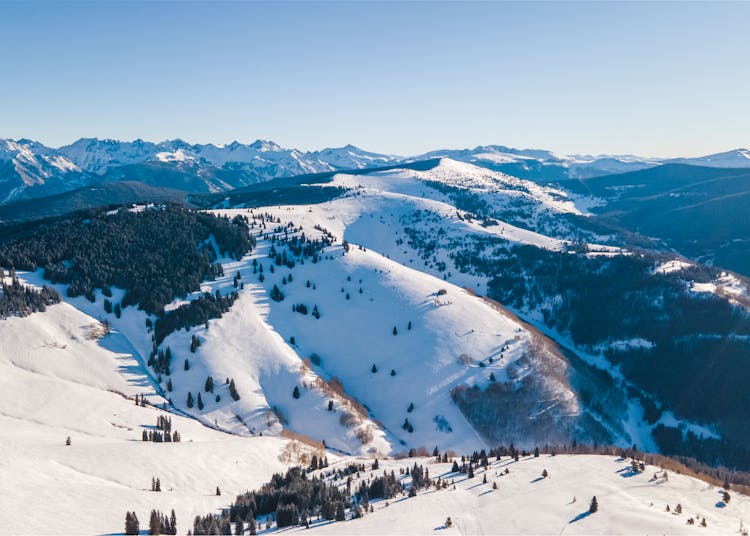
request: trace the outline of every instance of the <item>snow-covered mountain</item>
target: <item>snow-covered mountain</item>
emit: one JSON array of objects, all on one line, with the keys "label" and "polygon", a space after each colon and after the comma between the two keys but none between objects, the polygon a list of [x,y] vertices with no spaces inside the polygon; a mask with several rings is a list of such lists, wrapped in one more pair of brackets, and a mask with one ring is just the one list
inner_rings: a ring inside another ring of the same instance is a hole
[{"label": "snow-covered mountain", "polygon": [[680,158],[664,161],[664,163],[679,163],[697,166],[713,167],[720,168],[750,168],[750,150],[742,148],[729,151],[700,157],[690,158]]},{"label": "snow-covered mountain", "polygon": [[563,179],[585,178],[645,169],[659,164],[657,160],[643,158],[631,155],[560,155],[546,150],[518,149],[495,145],[479,146],[473,149],[432,151],[416,158],[426,158],[445,157],[500,171],[523,178],[543,182],[550,182]]},{"label": "snow-covered mountain", "polygon": [[472,149],[445,149],[408,157],[368,152],[351,145],[308,152],[283,147],[271,141],[259,140],[247,145],[236,141],[226,145],[191,144],[179,139],[154,143],[139,139],[132,141],[90,138],[83,138],[71,144],[55,149],[31,140],[0,139],[0,203],[55,194],[103,181],[134,180],[146,182],[152,186],[174,188],[197,192],[223,191],[265,181],[274,178],[351,169],[378,168],[400,162],[410,162],[445,157],[542,183],[549,183],[569,179],[582,179],[642,170],[662,164],[679,162],[697,166],[722,167],[750,167],[750,151],[743,149],[697,158],[659,160],[629,155],[560,155],[546,150],[518,149],[497,145],[479,146]]},{"label": "snow-covered mountain", "polygon": [[221,191],[279,177],[348,169],[382,166],[398,161],[398,157],[367,152],[350,145],[340,148],[332,148],[311,152],[283,148],[274,142],[258,140],[250,144],[236,142],[219,146],[211,144],[190,144],[178,139],[155,143],[139,140],[128,142],[108,139],[84,138],[69,145],[54,149],[30,140],[0,140],[0,203],[27,198],[38,198],[109,180],[141,180],[154,186],[175,187],[190,191]]},{"label": "snow-covered mountain", "polygon": [[[405,472],[419,462],[450,485],[370,502],[374,509],[359,520],[348,506],[342,524],[311,519],[316,531],[330,533],[432,533],[436,529],[466,533],[690,533],[706,518],[709,531],[735,531],[750,512],[750,500],[734,491],[728,503],[719,487],[651,465],[639,472],[618,456],[504,456],[469,476],[432,457],[399,458],[409,452],[453,451],[458,455],[509,444],[530,449],[547,444],[634,445],[649,452],[661,449],[656,432],[703,440],[736,441],[704,411],[713,398],[700,399],[701,418],[693,420],[671,408],[678,403],[630,373],[628,360],[616,361],[630,349],[647,351],[659,344],[637,333],[579,345],[560,317],[572,316],[564,306],[576,298],[572,283],[558,294],[553,282],[583,280],[589,297],[608,265],[634,260],[616,275],[632,300],[639,299],[622,281],[632,267],[645,266],[658,298],[638,288],[661,321],[668,313],[663,302],[680,289],[683,301],[704,305],[711,296],[746,305],[748,292],[745,280],[726,274],[713,281],[694,264],[670,257],[650,266],[645,251],[635,255],[615,232],[606,233],[592,221],[589,198],[465,162],[443,158],[431,165],[335,174],[326,182],[298,186],[302,202],[228,205],[222,193],[209,213],[246,223],[255,248],[239,259],[215,251],[221,274],[168,304],[165,311],[176,311],[205,296],[238,294],[227,312],[156,338],[152,327],[159,318],[131,305],[119,309],[126,291],[115,287],[72,298],[63,284],[55,284],[65,301],[28,317],[0,319],[0,464],[2,468],[0,512],[10,533],[119,533],[125,512],[135,510],[145,528],[151,508],[176,511],[180,534],[191,528],[194,517],[227,509],[234,495],[259,486],[290,465],[309,465],[312,454],[329,457],[331,468],[313,474],[346,489],[346,475],[338,479],[335,471],[364,464],[351,478],[351,491],[392,469],[406,492],[414,480]],[[155,153],[151,166],[206,160],[213,149],[175,147]],[[154,430],[157,416],[168,416],[183,439],[178,443],[154,443],[140,439]],[[170,371],[158,373],[149,362],[156,344],[171,355]],[[491,300],[512,288],[514,275],[525,284],[520,303]],[[43,267],[18,274],[27,284],[45,284]],[[324,203],[304,201],[306,188],[333,191]],[[119,212],[145,215],[168,209],[156,205],[121,208]],[[279,155],[279,147],[260,143],[248,150]],[[263,530],[274,533],[276,519],[260,516]],[[592,495],[599,498],[600,511],[585,515]],[[41,505],[30,520],[24,507],[33,500]],[[151,477],[160,478],[162,493],[149,492]],[[742,319],[735,317],[739,336],[725,342],[743,342]],[[639,328],[632,316],[624,319],[633,331]],[[134,395],[145,397],[146,407],[134,404]],[[728,383],[723,396],[736,396]],[[96,216],[111,219],[117,209]],[[542,277],[533,271],[541,258]],[[577,262],[571,278],[569,258]]]}]

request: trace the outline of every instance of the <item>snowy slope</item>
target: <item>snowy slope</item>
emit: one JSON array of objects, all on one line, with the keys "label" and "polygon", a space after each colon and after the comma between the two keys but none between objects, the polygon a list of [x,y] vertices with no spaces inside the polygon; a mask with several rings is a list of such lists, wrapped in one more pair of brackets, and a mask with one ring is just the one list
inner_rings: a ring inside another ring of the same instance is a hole
[{"label": "snowy slope", "polygon": [[[226,287],[239,270],[244,286],[232,311],[209,327],[171,334],[162,346],[169,346],[175,359],[173,401],[182,409],[230,427],[236,411],[251,432],[279,433],[278,419],[295,432],[305,434],[347,452],[365,451],[386,453],[419,446],[464,449],[482,448],[487,443],[475,433],[450,398],[454,387],[488,386],[490,373],[499,382],[518,372],[517,360],[527,354],[531,340],[520,324],[454,285],[387,259],[374,251],[364,251],[353,245],[347,254],[339,244],[326,249],[323,261],[270,271],[269,241],[260,236],[257,252],[237,263],[225,263],[225,279],[205,288],[211,291]],[[209,373],[215,378],[235,377],[243,399],[227,408],[225,394],[217,407],[204,392],[206,407],[203,412],[185,409],[186,390],[195,391]],[[324,223],[332,233],[338,227],[322,206],[263,208],[281,220],[281,228],[292,222],[309,234]],[[334,412],[326,410],[332,393],[320,383],[337,378],[346,394],[366,407],[365,415],[344,397],[334,397]],[[579,411],[575,398],[566,385],[554,385],[562,403],[560,410],[572,415]],[[185,351],[193,334],[203,341],[194,358]],[[292,305],[305,304],[309,312],[318,307],[320,319],[292,311]],[[286,297],[281,303],[268,299],[273,285],[281,287]],[[252,269],[253,261],[263,265],[265,278],[261,285]],[[185,355],[191,362],[191,370],[185,373],[179,365]],[[291,396],[295,385],[302,389],[299,400]],[[358,434],[368,430],[372,438],[363,442]],[[218,212],[232,216],[249,212],[232,210]],[[407,418],[412,425],[412,433],[401,428]],[[356,417],[342,427],[344,415]]]},{"label": "snowy slope", "polygon": [[448,158],[481,166],[486,168],[501,170],[529,179],[547,182],[561,179],[584,178],[639,170],[658,165],[659,160],[631,155],[563,155],[544,150],[526,149],[518,149],[495,145],[476,147],[472,149],[447,149],[431,151],[414,159],[439,158]]},{"label": "snowy slope", "polygon": [[746,168],[750,167],[750,150],[743,148],[728,151],[700,157],[688,158],[680,158],[668,160],[667,163],[680,163],[699,166],[722,168]]},{"label": "snowy slope", "polygon": [[[570,243],[563,226],[553,237],[544,232],[559,218],[589,216],[580,200],[557,190],[446,158],[429,171],[395,170],[364,175],[336,175],[330,185],[350,188],[349,194],[322,204],[216,210],[216,214],[248,217],[259,247],[241,260],[221,259],[225,276],[202,285],[202,292],[234,292],[233,278],[240,273],[239,299],[220,320],[170,334],[160,346],[172,350],[171,390],[145,366],[152,344],[145,313],[128,306],[119,319],[105,313],[100,292],[92,303],[81,296],[49,308],[46,313],[0,321],[0,482],[0,513],[9,520],[0,533],[114,533],[121,531],[125,510],[136,510],[144,529],[150,509],[176,510],[181,534],[189,528],[193,517],[227,507],[235,494],[260,485],[295,460],[294,449],[312,450],[276,436],[296,433],[327,444],[330,458],[344,464],[422,447],[465,452],[495,444],[477,432],[452,397],[460,389],[488,390],[494,382],[513,386],[513,395],[503,401],[513,408],[501,436],[507,442],[551,432],[549,422],[566,424],[586,412],[568,381],[569,370],[564,358],[539,346],[544,337],[464,287],[484,293],[485,278],[456,272],[445,249],[421,258],[409,244],[410,231],[462,239],[500,237],[512,243],[563,251]],[[316,525],[315,531],[335,533],[431,533],[437,529],[464,534],[495,533],[691,533],[701,528],[685,524],[688,516],[706,517],[710,532],[733,533],[750,511],[748,499],[733,492],[731,504],[718,508],[719,490],[684,476],[650,480],[657,467],[635,476],[626,476],[624,461],[602,456],[544,456],[515,462],[506,459],[489,467],[487,485],[480,470],[472,481],[450,473],[450,465],[429,463],[431,476],[455,479],[457,487],[374,504],[375,511],[361,520]],[[315,262],[298,260],[293,268],[273,263],[270,250],[291,252],[277,240],[303,234],[334,239]],[[140,442],[142,430],[152,429],[161,410],[138,407],[124,396],[144,393],[153,405],[172,400],[171,415],[182,443],[156,444]],[[513,221],[479,222],[432,182],[470,192]],[[612,246],[590,246],[589,255],[628,254]],[[745,297],[747,290],[727,275],[724,290]],[[600,512],[581,518],[592,494],[599,498]],[[386,460],[381,465],[390,470],[410,466],[415,460]],[[204,408],[186,406],[187,393],[201,394]],[[232,401],[224,379],[234,379],[241,399]],[[655,268],[659,273],[682,269],[684,265],[671,261]],[[161,478],[163,493],[148,492],[152,475]],[[41,285],[41,272],[20,274],[25,281]],[[286,295],[281,302],[270,299],[274,284]],[[679,502],[685,511],[679,516],[663,511]],[[106,318],[113,330],[106,336],[99,321]],[[203,387],[209,374],[215,382],[213,393]],[[454,528],[440,528],[447,515],[454,519]],[[194,353],[189,349],[192,336],[202,343]],[[197,297],[197,293],[174,302],[169,309]],[[307,305],[308,315],[292,310],[300,304]],[[537,479],[543,468],[550,472],[550,479]],[[113,289],[115,302],[122,298],[122,290]],[[33,503],[34,516],[25,515]]]},{"label": "snowy slope", "polygon": [[38,189],[44,186],[46,191],[52,194],[76,188],[85,183],[81,170],[74,162],[62,155],[56,154],[51,150],[39,143],[28,140],[0,140],[0,204],[22,197],[30,189]]},{"label": "snowy slope", "polygon": [[[325,534],[394,534],[492,534],[703,534],[736,534],[750,514],[750,498],[733,492],[729,504],[721,502],[721,489],[701,481],[670,472],[666,480],[660,467],[649,466],[641,473],[631,474],[627,461],[612,456],[566,455],[551,456],[543,454],[539,458],[525,457],[516,462],[507,457],[491,463],[486,470],[477,470],[473,479],[467,479],[465,474],[451,473],[451,465],[434,463],[434,459],[423,459],[432,479],[440,477],[456,485],[440,490],[431,489],[414,497],[374,502],[374,513],[343,523],[313,524],[314,531]],[[382,462],[380,470],[359,475],[366,479],[372,475],[413,465],[414,460]],[[599,507],[596,513],[586,516],[592,496],[596,496]],[[451,518],[453,527],[447,529],[444,524],[447,517]],[[681,504],[682,514],[675,513],[676,504]],[[686,524],[690,517],[698,521],[693,525]],[[296,528],[289,532],[305,532],[305,528]],[[549,477],[541,478],[542,470],[547,470]],[[702,518],[706,519],[706,528],[699,526]],[[402,476],[407,486],[410,479]]]},{"label": "snowy slope", "polygon": [[[449,283],[437,269],[428,274],[404,242],[401,226],[409,223],[416,210],[440,219],[456,237],[468,234],[497,236],[550,249],[561,249],[565,242],[501,222],[490,228],[457,216],[457,211],[440,192],[425,185],[425,180],[469,180],[476,188],[511,184],[515,193],[523,182],[535,190],[522,193],[555,214],[577,210],[573,204],[555,199],[537,185],[448,160],[423,175],[410,171],[359,176],[338,175],[332,185],[358,186],[356,194],[318,205],[263,208],[253,212],[240,209],[217,212],[223,215],[273,215],[275,226],[316,237],[324,227],[336,237],[334,245],[324,250],[322,263],[299,263],[292,269],[277,266],[276,274],[271,273],[269,230],[252,227],[260,246],[240,262],[223,258],[225,277],[203,285],[203,292],[233,292],[232,278],[239,272],[243,286],[231,311],[218,321],[170,334],[160,347],[172,351],[171,379],[161,377],[160,391],[180,409],[208,424],[238,434],[279,434],[283,428],[312,437],[344,452],[395,452],[413,447],[471,449],[487,446],[486,439],[479,436],[453,401],[454,389],[486,388],[493,382],[521,385],[525,378],[537,376],[539,384],[523,392],[530,407],[506,425],[506,432],[519,433],[520,421],[538,413],[567,419],[581,414],[581,409],[565,378],[565,362],[532,349],[536,341],[517,320],[462,289],[466,286],[483,293],[483,281],[462,274]],[[144,364],[152,347],[145,325],[146,314],[128,307],[120,320],[103,310],[104,297],[98,294],[94,304],[81,297],[69,301],[89,315],[107,318]],[[320,310],[320,319],[292,311],[293,303]],[[547,366],[549,357],[561,371],[556,377],[533,373]],[[268,299],[274,284],[282,288],[287,297],[281,303]],[[235,379],[241,400],[233,401],[229,396],[226,379]],[[187,408],[188,392],[195,400],[200,392],[204,408]],[[265,265],[265,281],[260,282],[253,263]],[[26,280],[41,285],[41,273],[25,274]],[[194,335],[202,342],[195,354],[188,349]],[[203,387],[209,375],[217,386],[210,394]],[[551,396],[557,403],[552,413],[543,409]],[[354,244],[346,255],[341,244],[343,238]],[[299,400],[291,396],[295,386],[302,390]],[[442,260],[430,259],[426,263],[436,267]],[[344,389],[330,383],[335,377]]]},{"label": "snowy slope", "polygon": [[[203,427],[196,421],[150,407],[140,407],[122,395],[146,394],[150,403],[161,403],[132,350],[114,335],[102,336],[100,323],[64,302],[31,317],[0,320],[0,387],[3,393],[0,403],[0,511],[5,521],[1,533],[10,534],[108,533],[121,531],[125,509],[135,509],[145,521],[151,508],[175,510],[183,528],[194,517],[223,505],[227,498],[214,496],[217,484],[229,495],[266,480],[285,465],[279,458],[288,442],[272,437],[240,438]],[[183,442],[153,444],[141,441],[142,430],[154,430],[158,415],[169,415]],[[160,478],[163,493],[149,492],[153,476]],[[65,446],[66,437],[71,437],[72,445]]]},{"label": "snowy slope", "polygon": [[[149,393],[148,381],[129,352],[106,350],[108,335],[98,342],[89,338],[96,321],[65,303],[24,319],[11,318],[0,323],[0,385],[5,396],[0,397],[0,485],[3,534],[121,534],[125,510],[136,510],[144,530],[151,508],[176,512],[180,534],[191,528],[193,517],[225,509],[236,495],[268,481],[272,473],[304,461],[306,446],[271,437],[237,437],[208,429],[193,420],[171,414],[174,428],[182,434],[182,442],[156,444],[139,441],[141,431],[152,427],[161,411],[151,406],[143,408],[107,389]],[[704,482],[670,472],[668,479],[651,477],[662,470],[648,465],[643,473],[631,476],[626,461],[610,456],[570,455],[522,457],[518,463],[507,457],[491,463],[486,472],[478,467],[473,480],[452,472],[450,464],[437,464],[430,458],[380,461],[380,470],[369,471],[370,458],[339,457],[329,452],[334,469],[354,462],[367,464],[368,470],[358,475],[363,481],[386,470],[398,472],[416,462],[426,465],[432,478],[440,477],[451,483],[447,489],[422,491],[415,497],[372,502],[374,511],[361,519],[335,523],[313,521],[313,531],[328,534],[428,534],[438,529],[457,534],[644,534],[653,533],[692,534],[702,528],[686,524],[687,518],[706,519],[708,533],[734,534],[750,514],[750,499],[732,491],[730,504],[721,503],[721,490]],[[599,501],[599,512],[583,517],[594,494]],[[162,493],[149,491],[153,476],[160,478]],[[446,517],[451,516],[453,528],[442,528]],[[673,513],[678,502],[684,513]],[[409,476],[401,476],[402,482],[408,486]],[[298,532],[304,528],[290,528],[284,532]],[[549,478],[539,478],[545,468]],[[69,435],[72,445],[63,445]],[[223,495],[214,495],[218,485]],[[149,400],[159,400],[152,392]]]}]

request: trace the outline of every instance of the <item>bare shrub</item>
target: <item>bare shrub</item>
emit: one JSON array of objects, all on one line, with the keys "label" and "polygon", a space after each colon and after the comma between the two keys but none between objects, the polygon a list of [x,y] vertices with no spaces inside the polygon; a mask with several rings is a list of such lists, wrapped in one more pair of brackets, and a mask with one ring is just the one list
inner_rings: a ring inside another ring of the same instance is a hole
[{"label": "bare shrub", "polygon": [[369,443],[374,440],[374,435],[371,428],[368,426],[363,426],[355,429],[355,435],[360,442],[360,443],[364,445]]}]

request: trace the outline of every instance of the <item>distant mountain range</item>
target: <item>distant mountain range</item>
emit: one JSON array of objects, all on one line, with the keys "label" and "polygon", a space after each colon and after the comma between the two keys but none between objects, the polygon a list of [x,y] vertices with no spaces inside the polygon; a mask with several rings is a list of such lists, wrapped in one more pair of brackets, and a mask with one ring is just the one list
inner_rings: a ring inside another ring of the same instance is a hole
[{"label": "distant mountain range", "polygon": [[138,181],[154,186],[194,192],[219,192],[268,180],[276,177],[380,166],[404,160],[399,157],[369,153],[353,146],[309,152],[283,148],[273,142],[260,140],[248,145],[235,142],[224,146],[192,144],[177,140],[154,143],[138,140],[127,142],[113,140],[81,139],[70,145],[55,149],[31,140],[0,140],[0,203],[52,195],[102,182],[115,181]]},{"label": "distant mountain range", "polygon": [[138,139],[130,142],[106,139],[83,138],[69,145],[54,149],[32,140],[0,139],[0,204],[58,194],[104,182],[119,181],[138,181],[155,187],[194,192],[221,192],[277,178],[342,170],[365,169],[391,165],[398,163],[446,157],[539,182],[552,182],[569,179],[582,179],[641,170],[668,163],[727,168],[750,168],[750,151],[742,149],[696,158],[658,160],[629,155],[601,156],[579,155],[558,155],[550,151],[518,149],[494,145],[459,150],[447,149],[409,157],[372,153],[351,145],[308,152],[282,147],[271,141],[258,140],[250,144],[235,142],[225,145],[191,144],[179,139],[153,143]]}]

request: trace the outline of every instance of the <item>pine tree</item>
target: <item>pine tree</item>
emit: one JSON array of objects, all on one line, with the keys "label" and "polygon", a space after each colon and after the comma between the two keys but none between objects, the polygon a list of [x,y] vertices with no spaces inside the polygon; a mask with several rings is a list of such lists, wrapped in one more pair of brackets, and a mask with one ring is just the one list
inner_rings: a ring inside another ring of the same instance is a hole
[{"label": "pine tree", "polygon": [[204,406],[201,396],[201,395],[200,391],[197,396],[197,405],[199,410],[202,410]]},{"label": "pine tree", "polygon": [[598,502],[596,498],[596,496],[594,496],[591,501],[589,511],[592,514],[598,511]]},{"label": "pine tree", "polygon": [[173,387],[172,380],[173,379],[169,378],[167,384],[167,388],[168,392],[172,392],[173,391]]},{"label": "pine tree", "polygon": [[395,326],[394,325],[392,332],[392,333],[395,337],[398,333],[397,327]]},{"label": "pine tree", "polygon": [[277,302],[283,301],[284,297],[284,295],[276,284],[274,284],[274,285],[271,292],[271,299]]},{"label": "pine tree", "polygon": [[139,533],[139,521],[135,512],[126,512],[125,523],[125,533],[127,536],[138,535]]},{"label": "pine tree", "polygon": [[161,534],[161,521],[160,517],[157,512],[157,511],[152,509],[150,517],[149,526],[149,535],[157,535]]},{"label": "pine tree", "polygon": [[190,365],[188,359],[186,358],[184,362],[184,370],[187,371],[190,369]]},{"label": "pine tree", "polygon": [[219,486],[217,486],[216,489],[216,496],[220,496],[221,494],[221,492]]},{"label": "pine tree", "polygon": [[299,399],[300,395],[300,391],[298,386],[295,386],[293,391],[292,395],[294,399]]},{"label": "pine tree", "polygon": [[244,534],[244,525],[242,519],[238,516],[235,525],[235,535],[240,535],[240,536]]},{"label": "pine tree", "polygon": [[373,364],[371,369],[371,373],[377,373],[378,370],[375,364]]},{"label": "pine tree", "polygon": [[193,408],[194,403],[192,394],[193,393],[189,392],[187,398],[187,407],[189,408]]},{"label": "pine tree", "polygon": [[329,400],[328,403],[328,412],[333,411],[333,408],[334,404],[333,400]]},{"label": "pine tree", "polygon": [[241,398],[236,388],[235,383],[233,378],[229,383],[229,390],[231,398],[235,401],[237,401]]},{"label": "pine tree", "polygon": [[335,520],[338,521],[345,521],[346,519],[345,511],[343,502],[338,502],[336,507]]},{"label": "pine tree", "polygon": [[205,392],[213,392],[214,388],[214,384],[212,376],[209,375],[206,380],[204,388],[205,388]]}]

